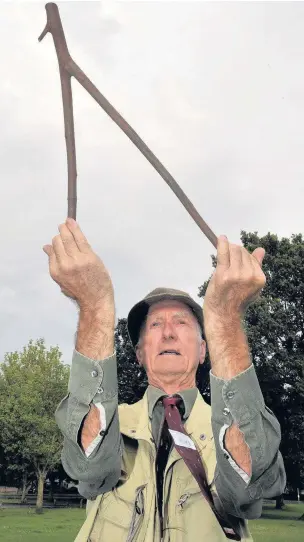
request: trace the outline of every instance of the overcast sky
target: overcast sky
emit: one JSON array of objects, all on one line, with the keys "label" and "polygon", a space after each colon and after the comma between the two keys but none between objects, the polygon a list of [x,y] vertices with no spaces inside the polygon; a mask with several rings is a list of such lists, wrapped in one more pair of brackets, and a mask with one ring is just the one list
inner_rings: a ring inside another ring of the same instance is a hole
[{"label": "overcast sky", "polygon": [[[59,8],[70,52],[77,63],[140,135],[169,170],[216,234],[225,233],[231,242],[240,243],[240,230],[277,233],[280,237],[303,232],[304,160],[304,2],[210,3],[188,2],[58,2]],[[0,123],[1,249],[0,272],[0,360],[7,351],[20,350],[30,339],[45,338],[47,345],[59,345],[65,362],[71,361],[77,320],[77,309],[60,291],[48,274],[48,259],[41,246],[51,242],[67,212],[67,173],[60,84],[56,54],[50,33],[39,44],[37,40],[47,21],[44,2],[26,3],[0,2]],[[111,273],[115,287],[117,316],[125,317],[131,306],[155,287],[166,286],[184,289],[197,298],[198,288],[212,273],[211,256],[215,250],[162,179],[128,139],[75,80],[73,85],[78,171],[78,222]]]}]

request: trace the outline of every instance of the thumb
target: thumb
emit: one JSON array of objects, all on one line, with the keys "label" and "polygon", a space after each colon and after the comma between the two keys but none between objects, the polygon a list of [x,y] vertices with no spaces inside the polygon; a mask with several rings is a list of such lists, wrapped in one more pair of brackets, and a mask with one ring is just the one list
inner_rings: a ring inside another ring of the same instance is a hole
[{"label": "thumb", "polygon": [[43,251],[50,257],[52,255],[53,251],[53,249],[52,245],[44,245],[43,247]]},{"label": "thumb", "polygon": [[252,256],[257,260],[260,266],[262,266],[263,258],[264,260],[265,254],[266,252],[264,248],[260,247],[258,247],[252,252]]}]

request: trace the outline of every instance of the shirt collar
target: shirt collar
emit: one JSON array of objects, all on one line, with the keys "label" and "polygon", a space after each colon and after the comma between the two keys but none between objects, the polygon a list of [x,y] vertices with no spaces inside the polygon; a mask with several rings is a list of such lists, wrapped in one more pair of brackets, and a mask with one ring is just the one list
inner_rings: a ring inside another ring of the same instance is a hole
[{"label": "shirt collar", "polygon": [[[198,390],[195,386],[194,388],[189,388],[173,395],[179,396],[182,400],[184,405],[185,411],[183,418],[186,419],[189,417],[197,396]],[[147,389],[148,410],[149,414],[149,418],[152,419],[152,416],[154,408],[161,398],[168,395],[162,390],[151,385],[149,385]]]}]

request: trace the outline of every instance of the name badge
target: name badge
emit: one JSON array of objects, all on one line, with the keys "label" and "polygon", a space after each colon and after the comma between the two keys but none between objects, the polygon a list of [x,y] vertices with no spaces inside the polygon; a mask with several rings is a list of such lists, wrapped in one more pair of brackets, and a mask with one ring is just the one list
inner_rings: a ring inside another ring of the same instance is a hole
[{"label": "name badge", "polygon": [[191,449],[196,450],[195,446],[189,436],[182,433],[181,432],[169,429],[169,431],[172,437],[175,444],[175,445]]}]

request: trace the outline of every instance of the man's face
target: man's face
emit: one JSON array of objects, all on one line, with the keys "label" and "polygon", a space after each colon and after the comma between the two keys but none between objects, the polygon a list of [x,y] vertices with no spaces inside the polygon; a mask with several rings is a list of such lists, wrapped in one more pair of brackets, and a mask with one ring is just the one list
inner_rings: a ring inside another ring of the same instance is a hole
[{"label": "man's face", "polygon": [[205,357],[206,347],[206,343],[201,337],[197,320],[189,307],[183,303],[169,300],[165,300],[154,304],[150,307],[145,325],[137,352],[137,357],[140,363],[145,367],[149,380],[168,378],[176,376],[179,381],[184,378],[188,379],[188,375],[193,380],[199,363],[203,363]]}]

